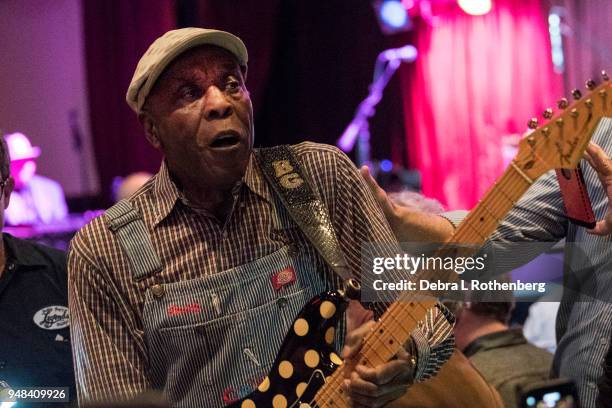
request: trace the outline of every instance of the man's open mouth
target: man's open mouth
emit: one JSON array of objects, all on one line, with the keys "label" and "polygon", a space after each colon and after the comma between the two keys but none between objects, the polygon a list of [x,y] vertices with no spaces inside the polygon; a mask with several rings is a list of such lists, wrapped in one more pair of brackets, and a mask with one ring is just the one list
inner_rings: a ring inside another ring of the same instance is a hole
[{"label": "man's open mouth", "polygon": [[240,142],[240,138],[237,132],[230,131],[228,132],[222,132],[217,135],[214,139],[210,145],[210,147],[215,148],[222,148],[231,147],[236,145]]}]

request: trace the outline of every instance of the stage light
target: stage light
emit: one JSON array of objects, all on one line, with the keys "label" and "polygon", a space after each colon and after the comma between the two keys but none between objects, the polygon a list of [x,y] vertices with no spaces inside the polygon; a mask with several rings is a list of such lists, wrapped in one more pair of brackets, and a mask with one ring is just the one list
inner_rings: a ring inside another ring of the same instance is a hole
[{"label": "stage light", "polygon": [[387,24],[393,28],[400,28],[406,23],[408,18],[406,9],[403,6],[399,1],[388,0],[384,2],[381,6],[380,12],[382,20]]},{"label": "stage light", "polygon": [[560,74],[564,72],[565,67],[564,62],[565,55],[564,55],[562,31],[562,23],[560,13],[561,10],[557,8],[552,8],[548,18],[551,46],[552,60],[555,72]]},{"label": "stage light", "polygon": [[412,26],[405,3],[406,3],[410,6],[410,1],[404,0],[375,0],[372,4],[376,12],[377,18],[382,32],[387,35],[410,30]]},{"label": "stage light", "polygon": [[386,159],[381,161],[379,166],[381,171],[386,173],[390,172],[393,168],[393,164],[390,160],[386,160]]},{"label": "stage light", "polygon": [[491,10],[492,6],[492,0],[458,0],[458,3],[461,9],[468,14],[477,16],[487,14]]},{"label": "stage light", "polygon": [[406,10],[409,10],[413,8],[416,4],[415,5],[415,0],[401,0],[401,2],[403,6]]}]

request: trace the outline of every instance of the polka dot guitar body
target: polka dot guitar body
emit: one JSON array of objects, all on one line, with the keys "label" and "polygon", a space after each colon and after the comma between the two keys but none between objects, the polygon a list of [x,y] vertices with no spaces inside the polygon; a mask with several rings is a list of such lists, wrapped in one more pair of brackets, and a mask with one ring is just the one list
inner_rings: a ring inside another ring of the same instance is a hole
[{"label": "polka dot guitar body", "polygon": [[294,322],[290,332],[284,340],[279,353],[270,372],[256,390],[246,397],[231,404],[230,408],[311,408],[319,407],[315,401],[315,397],[326,382],[326,380],[343,362],[333,349],[335,333],[339,319],[346,307],[346,303],[338,292],[330,291],[313,298],[302,310]]}]

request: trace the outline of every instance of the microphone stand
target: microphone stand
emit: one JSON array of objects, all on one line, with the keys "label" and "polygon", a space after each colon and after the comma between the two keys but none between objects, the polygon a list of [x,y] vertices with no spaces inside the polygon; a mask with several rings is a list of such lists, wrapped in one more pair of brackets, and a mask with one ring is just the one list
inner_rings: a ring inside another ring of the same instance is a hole
[{"label": "microphone stand", "polygon": [[389,81],[402,62],[402,58],[398,57],[392,58],[387,57],[389,51],[383,51],[378,55],[375,66],[373,82],[369,85],[369,94],[359,105],[353,119],[346,128],[342,135],[338,140],[338,145],[343,151],[348,152],[352,150],[356,141],[357,145],[356,159],[359,166],[366,164],[370,164],[371,157],[370,152],[370,137],[369,124],[368,120],[375,114],[375,108],[382,98],[383,92]]}]

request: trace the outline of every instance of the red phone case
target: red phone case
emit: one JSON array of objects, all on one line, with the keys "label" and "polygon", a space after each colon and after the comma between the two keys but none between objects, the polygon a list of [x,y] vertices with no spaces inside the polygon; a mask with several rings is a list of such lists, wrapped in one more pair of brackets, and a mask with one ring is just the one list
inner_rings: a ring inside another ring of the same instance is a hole
[{"label": "red phone case", "polygon": [[580,166],[573,170],[563,169],[557,169],[556,172],[567,216],[573,223],[590,229],[596,225],[596,221],[586,187]]}]

